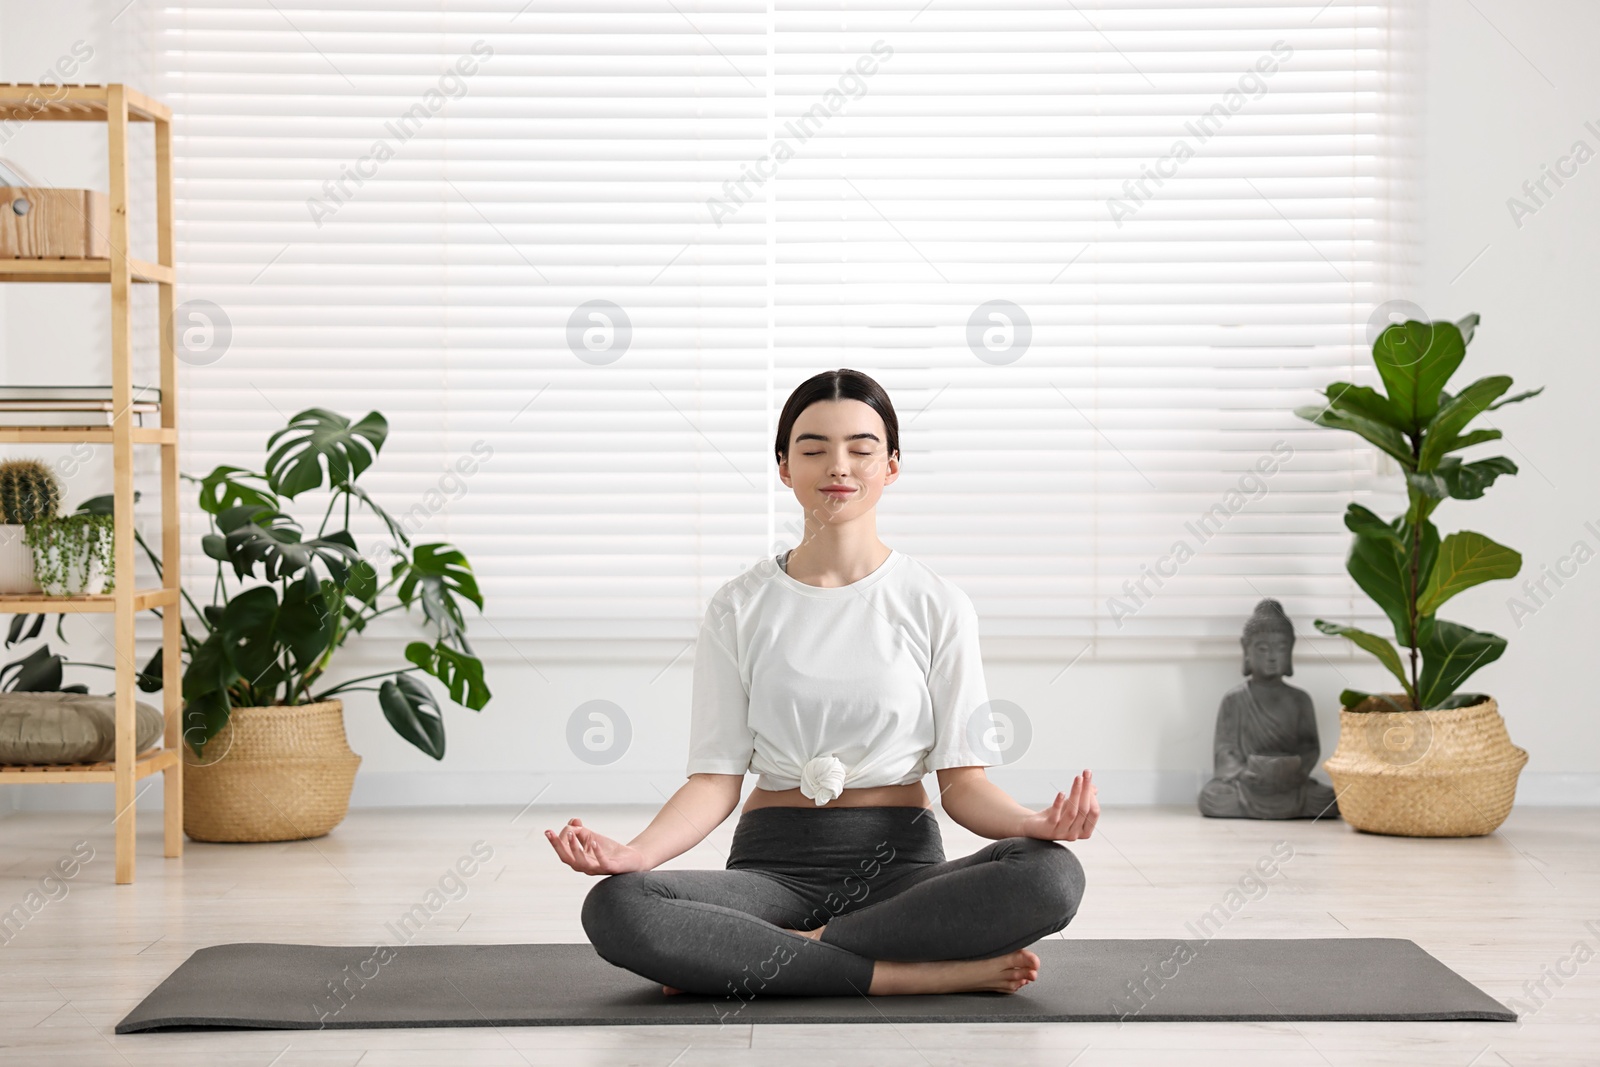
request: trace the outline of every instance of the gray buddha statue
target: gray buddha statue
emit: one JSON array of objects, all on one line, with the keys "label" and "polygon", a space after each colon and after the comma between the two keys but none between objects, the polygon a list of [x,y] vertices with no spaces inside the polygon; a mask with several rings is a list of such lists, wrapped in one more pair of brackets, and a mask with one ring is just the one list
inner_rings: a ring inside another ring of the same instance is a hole
[{"label": "gray buddha statue", "polygon": [[1224,695],[1218,713],[1214,742],[1215,776],[1202,790],[1197,801],[1201,813],[1209,817],[1275,819],[1338,817],[1334,789],[1309,777],[1319,759],[1320,749],[1312,699],[1306,692],[1283,681],[1292,672],[1293,627],[1278,601],[1266,598],[1257,604],[1241,635],[1244,681]]}]

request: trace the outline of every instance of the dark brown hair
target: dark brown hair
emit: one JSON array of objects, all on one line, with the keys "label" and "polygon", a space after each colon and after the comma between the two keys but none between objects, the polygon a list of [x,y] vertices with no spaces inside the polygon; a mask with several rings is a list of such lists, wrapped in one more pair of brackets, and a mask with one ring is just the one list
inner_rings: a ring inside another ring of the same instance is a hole
[{"label": "dark brown hair", "polygon": [[899,450],[898,419],[891,401],[881,385],[868,375],[852,369],[842,368],[822,372],[800,384],[791,394],[784,406],[778,424],[775,439],[775,458],[781,463],[785,458],[797,419],[809,406],[816,402],[843,399],[858,400],[872,407],[882,418],[887,434],[887,456],[896,458]]}]

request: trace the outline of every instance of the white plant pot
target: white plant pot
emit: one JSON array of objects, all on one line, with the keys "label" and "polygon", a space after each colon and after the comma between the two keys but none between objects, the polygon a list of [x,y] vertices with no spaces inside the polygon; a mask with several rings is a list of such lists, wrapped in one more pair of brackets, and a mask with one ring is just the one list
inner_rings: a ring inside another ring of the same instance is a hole
[{"label": "white plant pot", "polygon": [[[35,571],[58,572],[65,573],[62,581],[43,584],[43,592],[52,596],[70,596],[99,594],[105,592],[110,577],[98,559],[89,554],[83,546],[48,545],[41,549],[41,558],[35,565]],[[58,562],[58,557],[64,548],[68,549],[69,558],[63,567]]]},{"label": "white plant pot", "polygon": [[37,580],[31,551],[24,540],[25,527],[21,524],[0,524],[0,595],[37,593],[41,590]]}]

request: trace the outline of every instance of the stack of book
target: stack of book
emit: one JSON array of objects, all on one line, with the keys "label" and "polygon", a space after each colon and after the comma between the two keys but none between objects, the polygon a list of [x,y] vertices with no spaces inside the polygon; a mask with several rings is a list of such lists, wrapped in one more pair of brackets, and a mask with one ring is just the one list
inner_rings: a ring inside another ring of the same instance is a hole
[{"label": "stack of book", "polygon": [[[117,413],[110,385],[80,386],[14,386],[0,386],[0,426],[111,426]],[[144,425],[143,415],[158,414],[160,410],[160,389],[152,386],[134,385],[129,413],[135,425]]]}]

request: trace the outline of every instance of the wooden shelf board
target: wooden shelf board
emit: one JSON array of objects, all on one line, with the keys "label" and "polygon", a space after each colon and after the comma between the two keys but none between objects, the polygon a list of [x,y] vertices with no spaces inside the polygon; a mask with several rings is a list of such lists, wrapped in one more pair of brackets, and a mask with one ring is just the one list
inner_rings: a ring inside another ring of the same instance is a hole
[{"label": "wooden shelf board", "polygon": [[[80,442],[112,444],[114,440],[112,426],[0,426],[0,443],[73,443]],[[177,444],[177,429],[173,427],[148,426],[131,428],[132,441],[137,444]]]},{"label": "wooden shelf board", "polygon": [[[110,761],[85,764],[54,764],[0,765],[0,784],[46,784],[50,783],[111,782],[115,780],[115,763]],[[156,748],[140,755],[134,760],[133,775],[136,781],[160,772],[178,762],[177,749]]]},{"label": "wooden shelf board", "polygon": [[[0,614],[111,612],[115,610],[116,597],[114,593],[74,596],[49,596],[39,594],[0,594]],[[176,604],[179,591],[167,588],[151,588],[134,591],[134,611],[140,611]]]},{"label": "wooden shelf board", "polygon": [[[112,260],[83,258],[0,258],[0,281],[17,282],[110,282]],[[137,259],[129,259],[131,276],[134,282],[173,285],[175,272],[171,266]]]},{"label": "wooden shelf board", "polygon": [[[0,113],[14,121],[106,121],[108,108],[108,86],[103,83],[88,83],[71,85],[49,85],[0,82]],[[124,86],[129,120],[171,122],[171,108],[132,88]]]}]

